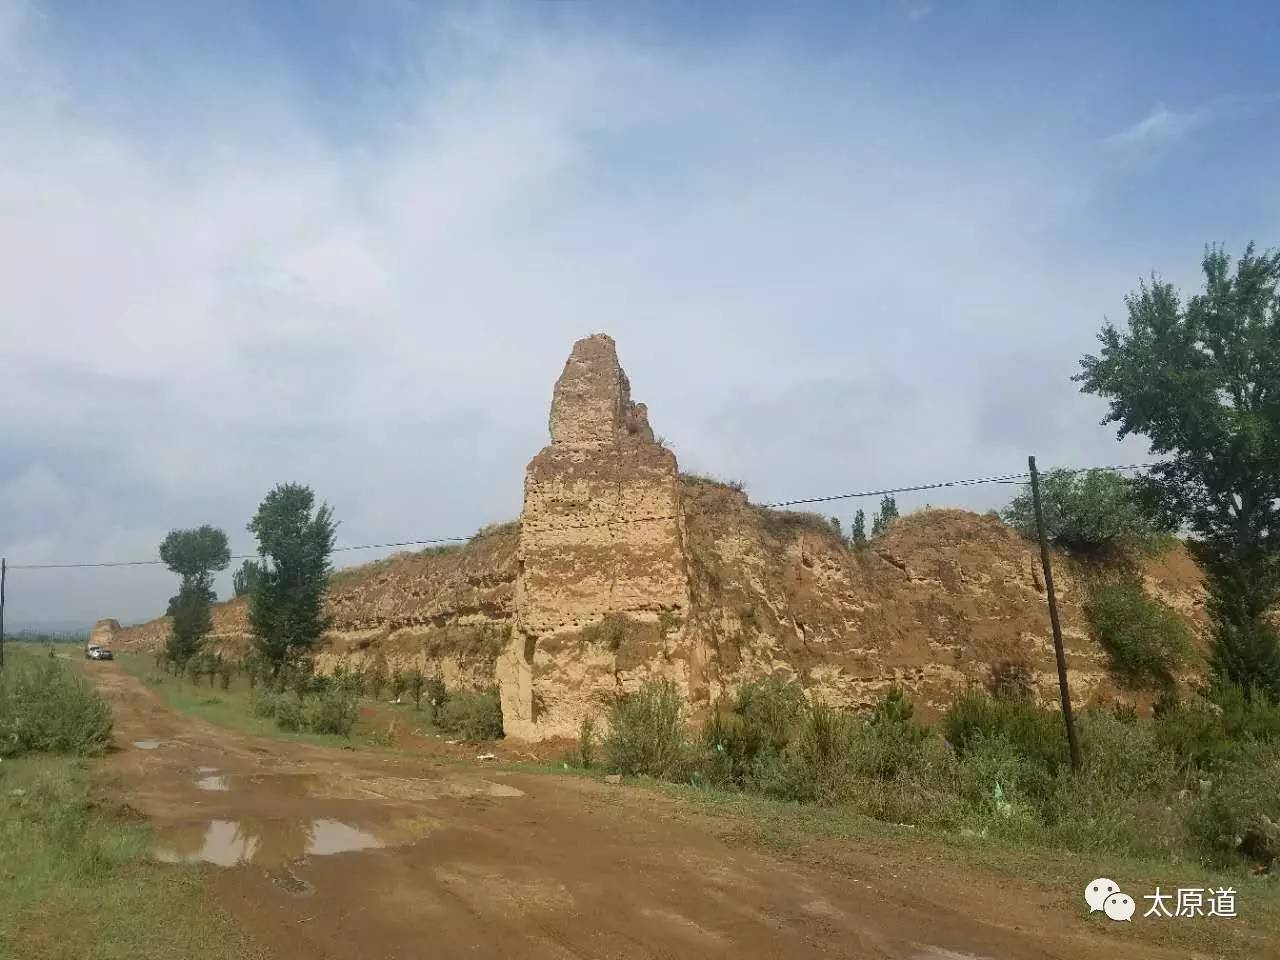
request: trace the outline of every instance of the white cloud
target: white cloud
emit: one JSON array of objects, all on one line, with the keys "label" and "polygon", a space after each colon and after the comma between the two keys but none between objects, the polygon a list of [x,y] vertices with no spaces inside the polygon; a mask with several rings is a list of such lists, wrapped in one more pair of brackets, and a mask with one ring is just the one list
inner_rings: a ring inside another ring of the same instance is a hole
[{"label": "white cloud", "polygon": [[1106,142],[1118,146],[1136,148],[1157,148],[1180,141],[1207,121],[1210,111],[1202,110],[1178,112],[1159,105],[1143,118],[1130,126],[1109,136]]},{"label": "white cloud", "polygon": [[[757,43],[698,58],[591,36],[553,37],[491,21],[469,21],[447,39],[461,47],[377,140],[354,150],[308,128],[291,93],[227,73],[220,115],[149,135],[116,127],[78,107],[55,61],[28,50],[1,98],[0,194],[0,469],[23,510],[53,504],[40,531],[0,524],[14,559],[130,558],[150,552],[168,527],[217,522],[244,548],[244,523],[271,483],[301,479],[337,508],[344,543],[466,533],[519,510],[523,465],[544,442],[551,387],[573,339],[599,329],[614,333],[637,395],[685,464],[740,476],[767,499],[1019,466],[1010,446],[992,439],[988,397],[1027,387],[1025,375],[987,357],[1034,357],[1048,345],[1070,357],[1089,348],[1104,304],[1115,304],[1137,270],[1065,261],[1050,239],[1055,226],[1088,187],[1072,156],[1021,138],[1016,121],[975,138],[945,103],[922,105],[878,83],[875,62],[815,63]],[[161,570],[27,579],[11,601],[33,618],[144,617],[161,609],[172,578]],[[1099,448],[1094,411],[1065,379],[1036,384],[1041,405],[1080,411],[1040,452],[1066,461]],[[60,508],[37,472],[56,461]]]}]

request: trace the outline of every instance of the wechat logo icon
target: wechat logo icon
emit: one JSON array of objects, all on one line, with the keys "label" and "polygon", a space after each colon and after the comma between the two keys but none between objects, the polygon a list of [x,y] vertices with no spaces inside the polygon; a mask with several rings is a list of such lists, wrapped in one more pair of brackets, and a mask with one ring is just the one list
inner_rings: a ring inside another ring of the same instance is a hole
[{"label": "wechat logo icon", "polygon": [[1088,884],[1083,895],[1092,913],[1102,911],[1113,921],[1131,921],[1135,908],[1134,900],[1122,892],[1114,881],[1106,878],[1097,878]]}]

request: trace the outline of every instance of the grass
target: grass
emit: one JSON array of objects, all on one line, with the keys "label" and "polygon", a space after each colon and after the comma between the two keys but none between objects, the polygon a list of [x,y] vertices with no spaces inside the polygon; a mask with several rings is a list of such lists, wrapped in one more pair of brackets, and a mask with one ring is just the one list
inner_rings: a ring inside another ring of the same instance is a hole
[{"label": "grass", "polygon": [[[401,731],[408,729],[428,735],[440,732],[431,721],[431,713],[428,709],[414,710],[412,702],[395,706],[378,697],[376,710],[361,711],[350,736],[281,729],[276,718],[255,713],[252,694],[245,678],[237,674],[228,689],[223,691],[220,685],[210,686],[206,680],[195,686],[187,678],[178,678],[157,670],[151,655],[126,653],[116,656],[120,667],[158,692],[172,709],[242,733],[291,742],[342,748],[356,747],[397,752],[394,735],[388,735],[388,725],[394,723],[395,729]],[[387,712],[403,712],[404,717],[387,718]],[[366,707],[373,701],[362,700]]]},{"label": "grass", "polygon": [[243,733],[286,741],[336,747],[361,746],[379,748],[375,737],[378,732],[362,720],[358,720],[351,736],[281,730],[273,717],[254,715],[248,683],[240,675],[234,678],[228,691],[204,682],[194,686],[189,680],[158,671],[151,656],[142,654],[119,654],[116,661],[126,671],[157,691],[172,709]]},{"label": "grass", "polygon": [[935,862],[964,872],[1012,878],[1050,895],[1053,908],[1077,913],[1088,922],[1100,922],[1087,916],[1081,893],[1088,881],[1098,876],[1112,877],[1139,902],[1139,917],[1149,904],[1140,897],[1154,892],[1157,885],[1165,892],[1180,887],[1232,887],[1237,891],[1236,919],[1188,919],[1106,924],[1108,932],[1134,941],[1221,957],[1254,957],[1264,955],[1270,931],[1280,930],[1280,887],[1263,879],[1242,877],[1240,872],[1105,853],[1078,854],[1052,848],[1031,840],[1015,840],[892,824],[869,817],[848,806],[821,807],[714,789],[647,781],[649,787],[681,801],[706,825],[721,832],[727,840],[761,848],[777,855],[831,869],[861,874],[867,854],[909,870]]},{"label": "grass", "polygon": [[8,960],[182,960],[197,956],[211,960],[245,960],[262,956],[225,915],[212,908],[204,895],[202,871],[195,867],[156,864],[147,860],[150,838],[147,826],[108,812],[95,797],[92,775],[86,760],[72,757],[32,756],[0,764],[0,958]]},{"label": "grass", "polygon": [[113,806],[86,759],[109,748],[110,717],[106,702],[74,672],[65,657],[51,658],[45,649],[14,650],[0,677],[0,725],[5,726],[6,755],[0,763],[0,960],[183,960],[194,956],[243,960],[262,956],[204,896],[202,872],[196,867],[153,864],[147,856],[151,841],[149,830],[127,807]]}]

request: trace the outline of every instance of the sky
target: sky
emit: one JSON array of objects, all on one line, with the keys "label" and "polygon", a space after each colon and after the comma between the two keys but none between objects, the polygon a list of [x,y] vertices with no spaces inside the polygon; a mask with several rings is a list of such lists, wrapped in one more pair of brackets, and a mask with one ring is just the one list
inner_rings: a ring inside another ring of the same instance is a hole
[{"label": "sky", "polygon": [[[254,552],[246,522],[274,483],[305,482],[336,510],[341,545],[464,535],[519,514],[525,464],[545,444],[552,387],[574,340],[601,330],[613,334],[636,397],[686,469],[741,480],[758,503],[1018,471],[1034,453],[1041,467],[1140,462],[1147,448],[1098,424],[1106,407],[1070,381],[1106,319],[1123,320],[1125,295],[1153,272],[1193,291],[1205,243],[1280,245],[1280,59],[1273,55],[1280,8],[1271,3],[1032,4],[911,0],[830,4],[665,2],[512,4],[150,2],[0,0],[0,552],[13,564],[151,559],[168,529],[211,523],[227,530],[235,553]],[[161,612],[177,581],[164,567],[9,571],[7,622],[141,621]],[[899,506],[1000,507],[1015,488],[995,485],[899,497]],[[375,559],[388,551],[349,551],[339,564]],[[845,520],[874,501],[831,506]]]}]

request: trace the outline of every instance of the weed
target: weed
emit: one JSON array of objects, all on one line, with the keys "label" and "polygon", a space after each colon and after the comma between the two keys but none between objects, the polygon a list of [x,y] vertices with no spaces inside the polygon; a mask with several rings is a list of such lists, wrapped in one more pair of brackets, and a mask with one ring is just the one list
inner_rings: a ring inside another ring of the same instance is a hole
[{"label": "weed", "polygon": [[632,631],[632,620],[624,614],[612,613],[607,615],[600,621],[585,628],[581,632],[582,640],[615,652],[619,650]]},{"label": "weed", "polygon": [[496,691],[478,691],[456,690],[449,694],[443,705],[436,711],[435,724],[442,732],[470,741],[490,740],[500,738],[503,734],[501,703]]},{"label": "weed", "polygon": [[603,745],[608,769],[626,774],[646,774],[657,777],[669,777],[679,773],[688,756],[688,740],[682,720],[683,699],[673,681],[652,679],[645,682],[639,691],[620,697],[609,710],[609,730]]},{"label": "weed", "polygon": [[15,656],[0,674],[0,757],[13,757],[34,752],[41,752],[87,756],[102,752],[110,743],[112,724],[109,708],[103,698],[84,680],[62,662]]}]

